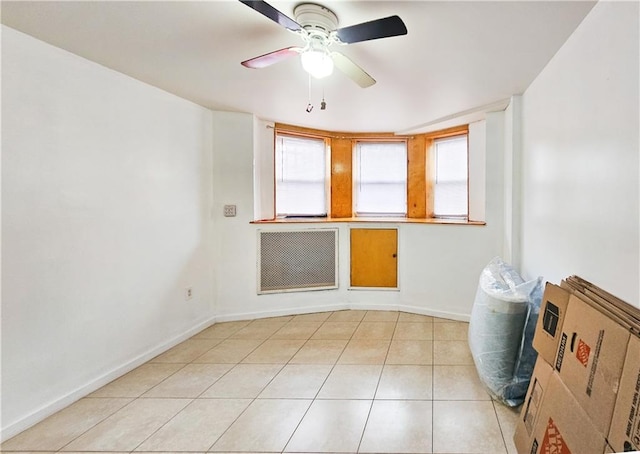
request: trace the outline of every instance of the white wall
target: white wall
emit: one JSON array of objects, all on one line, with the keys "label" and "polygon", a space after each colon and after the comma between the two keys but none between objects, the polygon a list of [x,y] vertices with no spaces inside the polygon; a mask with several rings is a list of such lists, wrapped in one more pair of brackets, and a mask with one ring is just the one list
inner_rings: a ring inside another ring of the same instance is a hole
[{"label": "white wall", "polygon": [[[216,314],[228,305],[239,313],[244,312],[247,300],[255,293],[255,282],[253,286],[245,277],[249,275],[255,275],[256,270],[255,253],[256,247],[254,229],[250,222],[254,215],[253,192],[253,168],[254,118],[251,114],[222,112],[213,112],[214,162],[213,161],[214,200],[213,209],[215,248],[213,256],[216,264],[215,280],[217,291],[214,298]],[[223,217],[223,207],[226,203],[236,205],[236,217]]]},{"label": "white wall", "polygon": [[[487,120],[473,124],[470,133],[471,153],[474,166],[479,168],[471,185],[483,187],[480,195],[487,198],[481,210],[473,199],[472,203],[485,217],[487,226],[391,224],[399,229],[399,291],[381,291],[349,290],[349,228],[363,224],[331,223],[296,225],[250,224],[254,214],[254,199],[262,192],[251,185],[254,172],[262,176],[256,183],[272,190],[272,167],[264,155],[273,155],[273,142],[264,122],[256,121],[248,114],[215,112],[214,117],[214,176],[216,201],[214,211],[217,238],[216,313],[221,320],[346,308],[401,309],[468,320],[481,270],[491,258],[502,253],[503,217],[503,170],[504,116],[502,112],[488,115]],[[282,230],[337,227],[339,234],[339,288],[335,290],[265,295],[257,295],[256,287],[257,235],[259,230]],[[221,206],[225,203],[238,205],[238,217],[224,219]],[[389,224],[367,224],[366,227],[390,227]],[[266,206],[266,201],[256,201],[256,205]],[[264,168],[252,170],[253,163]],[[256,207],[256,213],[264,212]]]},{"label": "white wall", "polygon": [[542,275],[549,281],[556,282],[571,274],[578,274],[633,304],[640,305],[639,228],[639,6],[638,2],[614,2],[600,1],[523,95],[522,269],[524,274],[530,276]]},{"label": "white wall", "polygon": [[522,163],[522,117],[522,97],[518,95],[513,95],[510,100],[509,106],[505,109],[505,130],[504,197],[505,222],[504,241],[504,260],[513,265],[516,269],[520,269],[521,237],[521,187],[522,177],[521,173]]},{"label": "white wall", "polygon": [[[275,164],[275,153],[254,153],[254,214],[253,219],[258,220],[272,219],[275,214],[275,181],[273,176]],[[254,116],[254,149],[263,150],[272,149],[275,144],[275,134],[274,123],[258,119]]]},{"label": "white wall", "polygon": [[[212,318],[212,222],[209,214],[212,201],[212,114],[207,110],[6,27],[2,27],[2,436],[3,440],[128,370],[209,323]],[[193,300],[184,301],[184,288],[193,287]]]},{"label": "white wall", "polygon": [[486,197],[486,121],[482,120],[469,124],[468,145],[469,149],[468,158],[469,178],[468,187],[469,198],[468,202],[469,206],[469,220],[476,221],[484,221],[486,217],[485,203]]}]

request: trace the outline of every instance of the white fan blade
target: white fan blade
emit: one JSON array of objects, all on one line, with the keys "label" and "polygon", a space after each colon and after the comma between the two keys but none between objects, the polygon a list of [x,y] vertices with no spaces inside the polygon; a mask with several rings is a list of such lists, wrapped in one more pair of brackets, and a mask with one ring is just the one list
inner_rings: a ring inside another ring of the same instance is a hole
[{"label": "white fan blade", "polygon": [[375,84],[377,82],[373,78],[344,54],[337,52],[332,52],[331,56],[335,66],[348,77],[351,79],[361,87],[366,88]]},{"label": "white fan blade", "polygon": [[302,49],[298,47],[290,47],[275,51],[241,62],[242,65],[248,68],[260,69],[272,65],[292,56],[299,54]]}]

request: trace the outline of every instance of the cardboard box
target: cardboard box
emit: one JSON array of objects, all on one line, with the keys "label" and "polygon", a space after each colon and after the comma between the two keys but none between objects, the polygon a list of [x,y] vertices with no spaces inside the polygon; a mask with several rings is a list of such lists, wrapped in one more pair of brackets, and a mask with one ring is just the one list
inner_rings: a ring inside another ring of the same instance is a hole
[{"label": "cardboard box", "polygon": [[544,360],[549,364],[553,365],[555,361],[561,335],[564,320],[569,300],[571,294],[563,288],[547,282],[542,301],[533,341],[533,347]]},{"label": "cardboard box", "polygon": [[629,341],[625,363],[623,370],[618,394],[608,438],[609,443],[616,452],[640,451],[640,338],[634,336]]},{"label": "cardboard box", "polygon": [[620,299],[597,286],[579,277],[574,275],[562,281],[562,285],[566,284],[572,288],[586,295],[587,297],[604,302],[607,309],[612,311],[632,325],[640,328],[640,308],[632,305]]},{"label": "cardboard box", "polygon": [[553,370],[541,357],[537,359],[530,385],[516,428],[514,438],[515,446],[520,454],[545,454],[549,453],[564,454],[602,454],[605,449],[606,442],[604,437],[598,430],[572,394],[564,385],[557,374]]},{"label": "cardboard box", "polygon": [[[640,335],[640,321],[632,314],[636,309],[626,303],[616,300],[609,300],[603,297],[589,288],[576,288],[574,285],[575,283],[569,280],[563,280],[561,284],[562,288],[567,290],[624,327],[631,332]],[[592,288],[598,289],[596,286]]]},{"label": "cardboard box", "polygon": [[608,444],[607,444],[605,448],[605,450],[604,454],[615,454],[615,452],[613,448]]},{"label": "cardboard box", "polygon": [[572,294],[563,324],[562,332],[554,366],[562,381],[571,392],[601,433],[608,435],[630,336],[629,331],[604,314]]},{"label": "cardboard box", "polygon": [[536,452],[532,450],[534,434],[534,430],[547,389],[548,383],[553,371],[552,367],[548,365],[544,359],[538,356],[532,375],[527,393],[521,409],[513,440],[519,454],[525,453]]}]

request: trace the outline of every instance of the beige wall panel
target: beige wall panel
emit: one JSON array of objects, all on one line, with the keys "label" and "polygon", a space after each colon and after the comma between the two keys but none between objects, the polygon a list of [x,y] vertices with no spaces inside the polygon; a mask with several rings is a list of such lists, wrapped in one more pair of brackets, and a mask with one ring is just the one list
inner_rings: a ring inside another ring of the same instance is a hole
[{"label": "beige wall panel", "polygon": [[346,218],[352,216],[352,196],[353,192],[352,181],[352,139],[334,138],[331,141],[331,217],[336,218]]},{"label": "beige wall panel", "polygon": [[424,136],[417,136],[408,140],[407,147],[408,157],[407,180],[407,217],[412,218],[426,218],[426,154],[426,141]]}]

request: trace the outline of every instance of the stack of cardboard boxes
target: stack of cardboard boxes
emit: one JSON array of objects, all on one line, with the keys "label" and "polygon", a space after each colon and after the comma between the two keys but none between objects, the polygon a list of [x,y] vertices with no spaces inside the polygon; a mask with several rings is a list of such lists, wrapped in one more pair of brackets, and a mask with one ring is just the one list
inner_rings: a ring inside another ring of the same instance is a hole
[{"label": "stack of cardboard boxes", "polygon": [[519,454],[595,454],[640,451],[640,308],[629,305],[579,277],[573,276],[563,281],[560,287],[549,283],[546,285],[533,344],[538,353],[538,357],[516,429],[514,440]]}]

